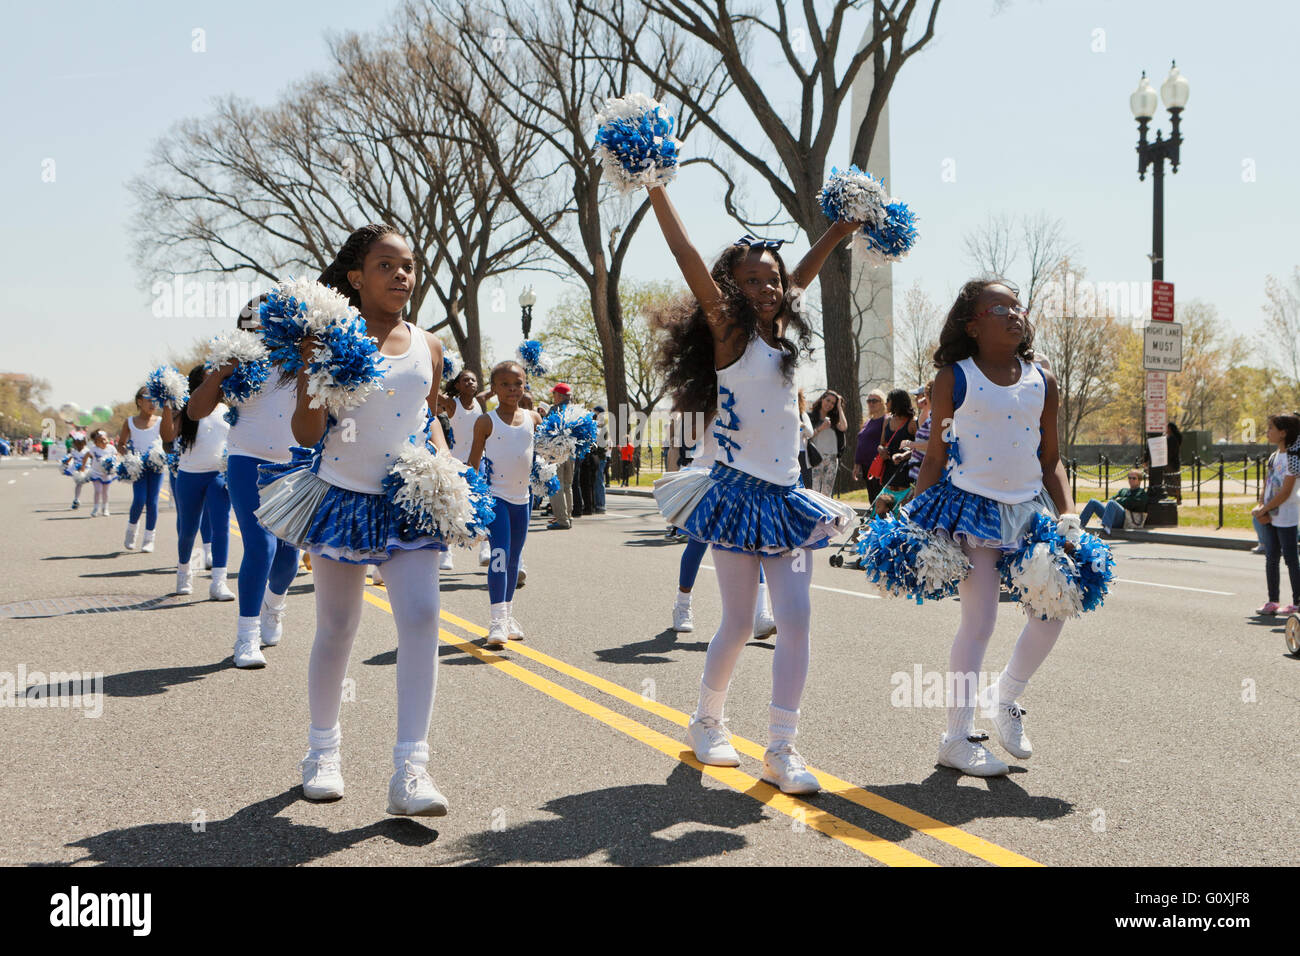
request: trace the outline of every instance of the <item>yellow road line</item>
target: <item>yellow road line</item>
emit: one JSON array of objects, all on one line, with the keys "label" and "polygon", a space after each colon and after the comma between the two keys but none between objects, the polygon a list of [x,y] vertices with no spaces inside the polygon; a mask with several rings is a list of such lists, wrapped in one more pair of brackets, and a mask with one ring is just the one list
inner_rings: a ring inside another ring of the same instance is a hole
[{"label": "yellow road line", "polygon": [[[444,629],[440,629],[441,640],[564,704],[613,728],[792,818],[870,857],[890,866],[937,866],[933,862],[827,812],[806,801],[783,793],[778,789],[735,768],[713,767],[699,763],[691,750],[680,742],[569,690],[506,659],[489,652]],[[391,614],[391,605],[367,591],[363,594],[368,602]]]},{"label": "yellow road line", "polygon": [[[825,791],[908,826],[987,862],[1002,866],[1042,866],[1035,861],[848,782],[829,773],[810,766],[809,770],[817,775]],[[577,668],[520,642],[511,642],[511,650],[636,707],[683,727],[688,724],[688,715],[600,677]],[[765,748],[734,733],[733,742],[739,751],[759,760],[763,758]],[[440,617],[476,636],[484,636],[488,633],[480,626],[443,610]]]}]

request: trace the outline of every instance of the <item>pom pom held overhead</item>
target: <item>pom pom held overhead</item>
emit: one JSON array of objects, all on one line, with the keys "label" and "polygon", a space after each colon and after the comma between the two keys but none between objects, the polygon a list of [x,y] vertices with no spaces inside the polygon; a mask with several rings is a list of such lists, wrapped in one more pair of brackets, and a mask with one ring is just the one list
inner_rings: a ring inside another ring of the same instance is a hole
[{"label": "pom pom held overhead", "polygon": [[270,367],[269,352],[261,337],[255,333],[241,329],[225,330],[212,339],[204,368],[211,373],[230,362],[238,363],[233,372],[221,382],[221,388],[224,398],[232,405],[243,403],[259,392],[269,377]]},{"label": "pom pom held overhead", "polygon": [[189,398],[188,379],[172,366],[162,366],[149,373],[145,386],[147,395],[152,402],[161,408],[176,410],[183,408]]},{"label": "pom pom held overhead", "polygon": [[626,195],[639,187],[664,185],[673,179],[677,174],[679,142],[672,136],[675,121],[658,101],[641,93],[632,93],[623,97],[607,99],[605,108],[596,115],[597,130],[594,146],[605,177],[621,195]]}]

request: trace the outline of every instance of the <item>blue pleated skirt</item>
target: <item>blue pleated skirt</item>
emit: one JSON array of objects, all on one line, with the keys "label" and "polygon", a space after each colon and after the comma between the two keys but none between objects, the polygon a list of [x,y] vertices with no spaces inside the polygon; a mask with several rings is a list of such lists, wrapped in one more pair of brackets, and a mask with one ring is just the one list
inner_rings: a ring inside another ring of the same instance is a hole
[{"label": "blue pleated skirt", "polygon": [[690,537],[725,550],[761,554],[783,554],[794,550],[821,548],[856,524],[856,514],[851,507],[803,487],[777,485],[717,462],[708,470],[686,469],[656,480],[653,493],[664,517]]},{"label": "blue pleated skirt", "polygon": [[277,538],[311,554],[350,564],[382,564],[397,550],[446,550],[446,545],[439,538],[414,531],[392,506],[386,495],[350,491],[331,484],[314,473],[320,459],[312,449],[292,447],[290,462],[258,465],[259,507],[254,513],[259,523]]},{"label": "blue pleated skirt", "polygon": [[911,520],[924,529],[945,533],[950,539],[974,547],[986,547],[1009,551],[1016,551],[1033,528],[1037,516],[1041,514],[1058,517],[1057,507],[1043,488],[1029,501],[1016,504],[1006,504],[956,487],[945,477],[904,506],[903,510]]}]

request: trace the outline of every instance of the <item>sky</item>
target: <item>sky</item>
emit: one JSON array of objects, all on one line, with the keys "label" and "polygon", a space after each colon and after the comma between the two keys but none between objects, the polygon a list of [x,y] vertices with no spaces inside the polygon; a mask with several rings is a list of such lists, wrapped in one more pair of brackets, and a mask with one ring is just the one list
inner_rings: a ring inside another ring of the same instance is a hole
[{"label": "sky", "polygon": [[[1300,22],[1300,3],[1242,0],[1231,5],[1198,0],[943,0],[935,39],[903,66],[890,101],[890,190],[918,212],[921,237],[911,256],[893,269],[895,298],[916,281],[943,310],[975,268],[963,252],[963,237],[993,215],[1047,214],[1060,219],[1089,278],[1102,283],[1148,280],[1153,190],[1136,176],[1136,128],[1127,100],[1145,69],[1158,89],[1174,58],[1190,83],[1180,170],[1166,179],[1165,279],[1175,283],[1177,299],[1209,301],[1232,329],[1255,337],[1263,329],[1266,275],[1289,276],[1300,260],[1291,232],[1300,218],[1300,180],[1292,172],[1300,145],[1294,105],[1284,99]],[[327,66],[326,34],[384,29],[398,5],[319,0],[87,3],[8,4],[0,44],[0,104],[7,123],[0,158],[0,253],[8,267],[1,300],[0,371],[29,373],[51,382],[50,401],[88,406],[127,399],[157,362],[232,324],[222,319],[157,319],[132,257],[128,228],[134,208],[125,184],[145,168],[153,142],[180,120],[205,116],[216,98],[232,94],[270,105],[290,83]],[[671,190],[690,234],[707,257],[744,232],[722,212],[718,180],[696,167],[685,170]],[[517,273],[489,283],[483,294],[485,333],[500,356],[519,342],[517,295],[525,284],[536,285],[538,323],[567,288],[558,277]],[[638,233],[626,274],[633,279],[679,278],[651,217]],[[749,195],[770,206],[762,184],[750,180]],[[822,382],[819,363],[804,373],[809,386]],[[796,258],[809,241],[788,231]],[[1152,126],[1168,131],[1168,114],[1161,107]],[[837,153],[848,150],[846,109]]]}]

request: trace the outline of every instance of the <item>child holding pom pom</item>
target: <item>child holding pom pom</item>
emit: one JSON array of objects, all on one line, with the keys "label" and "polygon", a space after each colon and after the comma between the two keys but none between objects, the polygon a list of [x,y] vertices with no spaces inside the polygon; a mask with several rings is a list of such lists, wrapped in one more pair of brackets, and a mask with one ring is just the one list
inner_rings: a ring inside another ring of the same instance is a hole
[{"label": "child holding pom pom", "polygon": [[520,362],[506,361],[494,366],[489,377],[489,386],[498,399],[498,407],[478,418],[474,424],[472,444],[468,464],[484,473],[495,500],[495,508],[489,536],[491,559],[488,572],[491,619],[486,642],[489,647],[504,647],[508,639],[523,640],[524,632],[512,614],[513,595],[518,583],[521,556],[530,518],[530,480],[533,462],[534,429],[542,422],[537,412],[518,407],[524,395],[526,372]]},{"label": "child holding pom pom", "polygon": [[[490,390],[479,391],[477,377],[473,369],[463,368],[445,384],[440,402],[440,410],[448,416],[454,442],[450,451],[459,460],[466,463],[469,459],[475,422],[486,412],[486,397],[491,394]],[[480,549],[479,560],[480,566],[488,566],[490,559],[489,542],[484,541]],[[440,570],[447,571],[453,570],[453,553],[449,550],[442,555]]]},{"label": "child holding pom pom", "polygon": [[[451,458],[440,426],[427,427],[435,412],[443,365],[440,340],[402,319],[414,287],[415,262],[408,245],[392,226],[372,224],[353,231],[319,281],[349,299],[382,357],[382,379],[336,419],[326,407],[312,407],[314,387],[307,369],[299,369],[292,431],[298,443],[288,464],[261,467],[261,504],[255,515],[271,532],[313,554],[316,630],[308,670],[309,726],[307,757],[301,763],[304,796],[315,801],[342,798],[339,716],[347,664],[361,618],[367,564],[381,565],[397,631],[397,735],[387,808],[391,814],[442,816],[449,806],[428,773],[428,739],[436,684],[439,604],[437,558],[444,541],[403,521],[383,488],[399,458],[429,433],[437,455]],[[304,362],[317,346],[309,335],[299,345]]]},{"label": "child holding pom pom", "polygon": [[[1058,388],[1054,376],[1034,361],[1032,326],[1013,286],[1000,280],[972,280],[963,286],[947,317],[934,360],[938,371],[932,394],[932,419],[935,423],[916,485],[916,498],[903,509],[914,524],[959,543],[972,566],[958,586],[962,619],[950,652],[949,667],[956,693],[948,708],[948,726],[940,744],[939,763],[979,777],[1006,774],[1009,768],[983,745],[988,735],[974,732],[976,681],[996,621],[999,599],[999,564],[1026,559],[1026,541],[1043,550],[1038,557],[1051,560],[1053,545],[1041,543],[1045,533],[1069,553],[1080,544],[1081,530],[1057,447]],[[1001,746],[1014,756],[1025,760],[1032,754],[1017,700],[1058,639],[1063,620],[1046,620],[1031,612],[997,685],[998,704],[994,723]]]},{"label": "child holding pom pom", "polygon": [[[124,542],[125,550],[135,550],[139,521],[143,511],[145,517],[145,530],[141,551],[153,552],[158,510],[158,503],[162,480],[162,470],[146,467],[139,479],[133,483],[133,495]],[[119,452],[133,451],[143,458],[154,442],[160,440],[161,419],[154,402],[150,399],[147,387],[140,387],[135,396],[138,414],[125,420],[117,441]]]},{"label": "child holding pom pom", "polygon": [[91,517],[110,516],[108,501],[108,488],[115,478],[117,458],[106,433],[102,429],[98,429],[90,435],[89,462],[90,480],[94,487],[94,500]]},{"label": "child holding pom pom", "polygon": [[744,644],[752,637],[760,568],[765,572],[780,638],[773,658],[768,747],[764,757],[763,779],[788,793],[814,793],[820,785],[794,747],[801,700],[809,664],[811,565],[808,550],[849,529],[855,515],[848,507],[800,486],[798,457],[801,426],[794,370],[801,352],[808,352],[811,332],[798,311],[799,292],[811,283],[835,246],[861,225],[851,221],[836,222],[789,273],[779,253],[780,241],[743,236],[709,267],[691,242],[663,186],[647,186],[658,222],[693,296],[676,313],[662,318],[663,344],[659,359],[677,410],[717,415],[712,434],[718,445],[711,468],[676,472],[656,481],[655,496],[664,517],[692,538],[711,544],[723,605],[722,620],[707,652],[698,705],[688,725],[688,740],[701,763],[737,767],[740,761],[726,729],[723,710],[730,679]]}]

